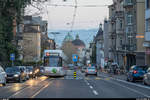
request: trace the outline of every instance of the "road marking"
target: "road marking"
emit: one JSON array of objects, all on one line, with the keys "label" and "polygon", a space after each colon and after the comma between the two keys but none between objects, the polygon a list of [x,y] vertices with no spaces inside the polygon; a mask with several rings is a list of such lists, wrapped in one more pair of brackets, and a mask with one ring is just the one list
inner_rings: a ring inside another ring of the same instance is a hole
[{"label": "road marking", "polygon": [[87,80],[91,80],[89,78],[85,78]]},{"label": "road marking", "polygon": [[110,81],[106,81],[117,85],[119,85],[121,87],[126,88],[131,91],[135,92],[136,93],[144,96],[150,98],[150,96],[148,95],[146,95],[143,93],[133,89],[123,85],[121,85],[117,83]]},{"label": "road marking", "polygon": [[139,84],[137,84],[125,81],[124,80],[116,79],[112,78],[115,80],[119,81],[132,85],[143,88],[148,89],[150,90],[150,87],[141,85]]},{"label": "road marking", "polygon": [[50,83],[49,83],[46,85],[33,95],[31,98],[33,98],[38,95],[38,94],[50,85]]},{"label": "road marking", "polygon": [[[7,98],[11,98],[16,95],[20,93],[24,90],[28,88],[32,87],[32,85],[30,86],[26,87],[28,86],[24,86],[21,90],[20,88],[18,91],[15,91],[17,92],[12,95]],[[35,86],[42,82],[46,80],[47,79],[40,81],[39,80],[38,84],[35,85]],[[19,85],[20,85],[20,84],[19,83]],[[25,85],[25,84],[24,83],[24,85]]]},{"label": "road marking", "polygon": [[[150,90],[150,87],[141,85],[140,84],[136,84],[134,83],[128,82],[124,80],[113,78],[111,76],[111,80],[112,79],[122,82],[132,85],[143,88],[148,89]],[[104,76],[102,77],[106,77],[105,78],[109,76],[102,75]]]},{"label": "road marking", "polygon": [[26,87],[27,86],[24,87],[16,92],[16,93],[8,97],[8,98],[12,98],[16,95],[20,93],[24,90],[32,86]]},{"label": "road marking", "polygon": [[104,79],[106,80],[110,80],[110,78],[108,77],[106,78]]},{"label": "road marking", "polygon": [[59,79],[64,79],[64,77],[63,77]]},{"label": "road marking", "polygon": [[91,89],[94,89],[92,88],[94,87],[90,86]]},{"label": "road marking", "polygon": [[97,91],[93,90],[93,93],[96,95],[98,95]]},{"label": "road marking", "polygon": [[95,80],[100,80],[102,78],[96,77]]},{"label": "road marking", "polygon": [[87,85],[90,85],[88,82]]}]

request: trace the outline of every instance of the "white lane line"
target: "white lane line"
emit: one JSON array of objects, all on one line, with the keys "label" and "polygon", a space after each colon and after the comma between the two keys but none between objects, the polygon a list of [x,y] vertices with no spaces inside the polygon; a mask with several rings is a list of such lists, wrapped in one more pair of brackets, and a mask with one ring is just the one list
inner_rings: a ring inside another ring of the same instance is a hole
[{"label": "white lane line", "polygon": [[117,83],[111,81],[107,81],[107,82],[115,84],[121,86],[119,87],[127,88],[127,89],[136,93],[144,96],[150,98],[150,96],[138,91],[128,87],[123,85],[121,85]]},{"label": "white lane line", "polygon": [[92,86],[88,86],[92,89],[94,88]]},{"label": "white lane line", "polygon": [[98,95],[97,91],[93,90],[93,93],[96,95]]},{"label": "white lane line", "polygon": [[90,85],[88,82],[87,85]]},{"label": "white lane line", "polygon": [[50,85],[50,83],[49,83],[46,85],[33,95],[31,98],[33,98],[38,95],[38,94]]}]

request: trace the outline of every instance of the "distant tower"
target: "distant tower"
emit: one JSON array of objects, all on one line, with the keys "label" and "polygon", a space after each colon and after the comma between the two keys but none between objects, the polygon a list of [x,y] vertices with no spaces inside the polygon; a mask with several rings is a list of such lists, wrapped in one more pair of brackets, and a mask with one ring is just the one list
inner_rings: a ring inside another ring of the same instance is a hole
[{"label": "distant tower", "polygon": [[72,36],[73,35],[70,35],[69,31],[68,33],[65,37],[63,41],[64,42],[73,41],[74,40]]}]

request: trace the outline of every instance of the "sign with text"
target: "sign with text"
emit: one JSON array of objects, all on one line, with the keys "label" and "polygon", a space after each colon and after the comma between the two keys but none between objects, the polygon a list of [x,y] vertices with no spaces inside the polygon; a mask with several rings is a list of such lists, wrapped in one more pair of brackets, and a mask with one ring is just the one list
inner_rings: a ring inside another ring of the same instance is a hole
[{"label": "sign with text", "polygon": [[15,54],[13,53],[11,54],[10,55],[10,60],[13,61],[15,60]]}]

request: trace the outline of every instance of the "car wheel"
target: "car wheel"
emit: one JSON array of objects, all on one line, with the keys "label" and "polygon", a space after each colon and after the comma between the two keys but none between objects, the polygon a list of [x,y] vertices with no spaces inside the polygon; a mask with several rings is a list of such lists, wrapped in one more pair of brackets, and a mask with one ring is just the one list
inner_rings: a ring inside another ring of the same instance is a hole
[{"label": "car wheel", "polygon": [[9,80],[6,79],[6,83],[9,83]]},{"label": "car wheel", "polygon": [[135,82],[135,80],[132,76],[130,79],[131,82]]},{"label": "car wheel", "polygon": [[143,80],[143,84],[146,85],[148,84]]},{"label": "car wheel", "polygon": [[126,80],[129,81],[128,77],[127,76]]},{"label": "car wheel", "polygon": [[86,77],[89,75],[85,74]]}]

